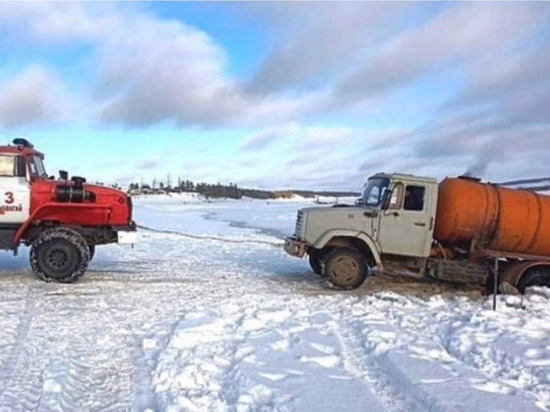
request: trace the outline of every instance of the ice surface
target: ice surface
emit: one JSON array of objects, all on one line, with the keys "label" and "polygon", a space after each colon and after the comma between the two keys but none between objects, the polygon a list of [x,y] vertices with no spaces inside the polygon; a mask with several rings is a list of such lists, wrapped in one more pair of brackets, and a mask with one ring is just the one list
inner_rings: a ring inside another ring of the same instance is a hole
[{"label": "ice surface", "polygon": [[208,202],[174,196],[153,196],[135,199],[135,218],[141,224],[161,229],[251,241],[238,243],[191,239],[176,235],[141,231],[135,249],[116,245],[100,247],[88,273],[74,285],[46,284],[34,278],[28,267],[26,249],[15,259],[5,252],[1,257],[0,295],[0,410],[87,410],[246,411],[269,410],[345,411],[444,410],[542,410],[550,408],[550,292],[543,288],[529,290],[525,297],[499,296],[499,311],[491,312],[491,302],[473,289],[382,276],[370,279],[359,290],[345,293],[327,289],[320,278],[311,272],[306,261],[291,258],[278,248],[254,240],[276,241],[293,230],[297,208],[314,204],[310,201],[261,201],[251,200]]}]

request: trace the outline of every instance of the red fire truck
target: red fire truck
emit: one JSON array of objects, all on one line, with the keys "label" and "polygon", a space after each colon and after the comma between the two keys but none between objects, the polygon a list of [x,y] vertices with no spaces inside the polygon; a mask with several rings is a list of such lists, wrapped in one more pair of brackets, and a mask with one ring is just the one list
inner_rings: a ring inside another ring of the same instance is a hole
[{"label": "red fire truck", "polygon": [[62,282],[66,283],[74,281],[83,274],[94,254],[95,246],[110,243],[134,243],[136,239],[136,227],[132,219],[132,203],[130,198],[121,191],[101,186],[87,184],[85,179],[77,176],[68,179],[68,172],[60,171],[59,179],[47,175],[43,162],[44,155],[34,149],[33,145],[25,139],[15,139],[12,145],[0,146],[0,249],[16,251],[21,243],[30,247],[30,263],[35,275],[46,281]]}]

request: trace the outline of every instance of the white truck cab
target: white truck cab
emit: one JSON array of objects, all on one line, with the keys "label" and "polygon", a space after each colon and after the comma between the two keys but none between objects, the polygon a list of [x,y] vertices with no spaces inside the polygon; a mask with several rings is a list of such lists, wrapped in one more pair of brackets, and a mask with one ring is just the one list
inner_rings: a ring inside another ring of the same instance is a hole
[{"label": "white truck cab", "polygon": [[[358,206],[373,207],[373,214],[378,214],[375,224],[377,228],[376,238],[381,253],[408,256],[418,256],[425,257],[429,256],[431,247],[437,201],[437,183],[435,179],[400,174],[386,175],[380,174],[372,177],[366,186],[363,195],[358,202]],[[374,197],[378,191],[381,197],[378,202],[374,201]]]},{"label": "white truck cab", "polygon": [[[420,258],[426,258],[430,255],[437,203],[438,184],[437,179],[403,174],[378,173],[369,178],[360,197],[353,206],[318,207],[302,209],[298,212],[296,230],[293,236],[286,239],[284,250],[293,256],[302,257],[307,253],[314,272],[326,277],[335,286],[346,289],[354,288],[360,285],[367,276],[369,268],[382,267],[385,256]],[[421,265],[414,269],[422,269]]]},{"label": "white truck cab", "polygon": [[0,224],[20,224],[26,221],[29,217],[31,193],[29,181],[27,178],[24,160],[22,156],[16,153],[0,153]]}]

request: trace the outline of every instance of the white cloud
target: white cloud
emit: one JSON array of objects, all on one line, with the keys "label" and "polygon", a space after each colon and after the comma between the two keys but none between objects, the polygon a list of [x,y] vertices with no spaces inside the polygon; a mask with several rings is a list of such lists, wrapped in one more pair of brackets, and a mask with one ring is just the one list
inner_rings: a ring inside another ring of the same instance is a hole
[{"label": "white cloud", "polygon": [[244,139],[241,145],[241,149],[245,151],[255,151],[267,149],[270,146],[285,139],[293,139],[297,138],[300,131],[299,125],[295,123],[288,123],[265,127],[251,134]]},{"label": "white cloud", "polygon": [[395,31],[392,21],[402,16],[405,11],[412,12],[414,6],[402,3],[347,2],[255,2],[239,5],[256,19],[261,19],[274,29],[275,45],[266,53],[257,72],[248,84],[251,90],[267,93],[289,88],[306,89],[315,89],[327,79],[333,78],[334,74],[363,58],[365,53],[379,41]]},{"label": "white cloud", "polygon": [[[244,154],[253,149],[256,157],[254,167],[249,167],[250,172],[240,178],[240,183],[266,187],[266,181],[270,180],[273,187],[283,188],[326,189],[360,189],[368,174],[376,172],[382,169],[388,170],[395,166],[397,161],[401,161],[403,157],[383,157],[384,151],[397,148],[397,153],[401,154],[400,150],[407,146],[408,142],[403,146],[404,137],[410,135],[404,130],[391,129],[374,131],[340,126],[303,125],[293,123],[266,127],[254,133],[245,140]],[[371,167],[360,169],[368,160]],[[372,170],[375,162],[378,166]]]},{"label": "white cloud", "polygon": [[528,52],[514,53],[509,52],[493,54],[487,58],[477,62],[472,71],[470,81],[458,96],[454,97],[445,107],[449,110],[455,110],[478,106],[490,107],[493,113],[500,116],[501,123],[505,123],[509,127],[513,125],[550,124],[550,111],[546,110],[550,102],[550,79],[547,74],[550,67],[550,45],[546,44]]},{"label": "white cloud", "polygon": [[105,101],[101,114],[103,120],[135,125],[149,124],[171,119],[181,124],[216,124],[236,118],[245,107],[246,103],[240,94],[234,81],[223,74],[226,58],[224,50],[203,32],[179,22],[158,20],[148,16],[136,16],[130,21],[122,21],[117,26],[116,31],[103,39],[100,46],[101,60],[101,76],[99,86],[100,95]]},{"label": "white cloud", "polygon": [[88,41],[94,45],[99,75],[96,97],[101,107],[100,116],[103,121],[124,123],[130,125],[141,125],[171,120],[184,124],[201,123],[217,123],[237,116],[244,103],[236,88],[236,84],[223,74],[226,58],[224,50],[207,35],[199,30],[178,21],[162,20],[141,11],[122,7],[99,7],[83,4],[41,4],[36,9],[23,5],[19,7],[7,5],[7,15],[22,21],[39,41]]},{"label": "white cloud", "polygon": [[[319,96],[300,96],[283,94],[270,96],[250,94],[236,81],[226,74],[228,58],[224,49],[206,33],[181,21],[161,19],[140,8],[117,5],[105,5],[74,3],[49,3],[27,4],[0,3],[0,22],[4,31],[19,40],[24,37],[25,41],[53,44],[87,43],[93,46],[93,58],[90,63],[97,71],[94,99],[100,121],[108,123],[118,123],[131,126],[144,126],[167,121],[184,125],[257,124],[263,122],[285,121],[290,117],[310,112],[318,103]],[[25,33],[21,32],[20,27],[25,27]]]},{"label": "white cloud", "polygon": [[447,7],[443,12],[420,26],[396,36],[384,44],[363,67],[353,70],[338,83],[335,89],[335,95],[352,99],[364,99],[368,96],[387,91],[412,81],[428,70],[443,66],[447,62],[455,60],[466,64],[498,49],[509,47],[533,32],[544,19],[547,10],[536,4],[503,3],[461,3]]},{"label": "white cloud", "polygon": [[304,142],[311,144],[329,144],[331,145],[342,144],[352,137],[353,133],[353,128],[342,126],[334,126],[330,127],[324,126],[314,126],[306,128],[303,138]]},{"label": "white cloud", "polygon": [[12,128],[32,124],[41,124],[58,123],[65,120],[70,110],[69,98],[57,77],[47,69],[39,66],[31,66],[19,73],[14,77],[0,84],[0,122],[4,127]]},{"label": "white cloud", "polygon": [[291,122],[264,127],[253,133],[245,138],[241,146],[242,150],[259,150],[264,149],[277,142],[281,143],[286,140],[286,146],[292,145],[296,151],[311,150],[315,152],[319,147],[326,148],[332,148],[337,144],[344,144],[353,137],[355,136],[356,131],[351,128],[343,126],[308,126],[302,125],[296,122]]}]

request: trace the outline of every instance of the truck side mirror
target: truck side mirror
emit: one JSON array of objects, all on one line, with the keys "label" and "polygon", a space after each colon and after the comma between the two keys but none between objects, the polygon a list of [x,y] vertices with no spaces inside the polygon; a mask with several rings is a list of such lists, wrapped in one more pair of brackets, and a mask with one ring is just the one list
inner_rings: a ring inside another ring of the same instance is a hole
[{"label": "truck side mirror", "polygon": [[60,170],[59,172],[60,180],[66,180],[64,181],[68,180],[68,172],[63,170]]},{"label": "truck side mirror", "polygon": [[17,177],[26,177],[26,162],[24,157],[22,156],[17,156],[16,159],[16,168],[15,172]]}]

